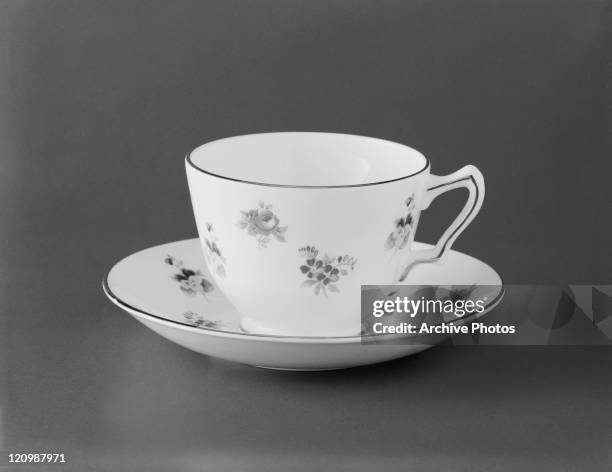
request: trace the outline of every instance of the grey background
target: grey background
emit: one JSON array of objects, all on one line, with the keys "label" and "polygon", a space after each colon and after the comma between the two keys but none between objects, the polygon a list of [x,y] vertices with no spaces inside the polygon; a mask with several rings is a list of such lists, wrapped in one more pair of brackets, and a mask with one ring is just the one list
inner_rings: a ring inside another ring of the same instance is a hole
[{"label": "grey background", "polygon": [[[106,301],[99,288],[102,275],[117,259],[144,247],[195,235],[182,161],[185,152],[203,142],[223,136],[275,130],[320,130],[371,135],[410,144],[432,158],[434,173],[448,173],[469,162],[485,174],[488,192],[480,215],[455,246],[493,265],[509,283],[610,283],[610,169],[610,3],[601,1],[187,1],[0,1],[0,237],[0,337],[1,465],[10,451],[66,452],[70,464],[50,470],[361,470],[407,468],[418,470],[609,470],[611,463],[612,351],[606,348],[534,348],[440,349],[384,365],[332,373],[298,374],[268,372],[203,357],[162,340]],[[461,202],[448,196],[424,216],[417,239],[432,242]]]}]

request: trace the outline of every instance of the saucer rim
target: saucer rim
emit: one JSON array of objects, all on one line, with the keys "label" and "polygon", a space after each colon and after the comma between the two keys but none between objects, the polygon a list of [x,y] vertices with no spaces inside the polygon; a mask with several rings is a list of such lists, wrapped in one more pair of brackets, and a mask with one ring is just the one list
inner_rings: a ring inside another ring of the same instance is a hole
[{"label": "saucer rim", "polygon": [[[130,305],[118,299],[103,280],[102,288],[105,294],[112,303],[134,316],[143,318],[153,323],[194,333],[224,338],[230,338],[240,340],[249,340],[267,342],[313,343],[327,343],[331,344],[346,343],[363,343],[363,339],[384,339],[388,340],[414,337],[417,335],[400,335],[376,334],[365,336],[291,336],[262,334],[245,332],[241,333],[203,327],[197,327],[151,314]],[[482,313],[475,313],[462,319],[467,323],[484,316],[498,305],[506,294],[503,285],[501,291]]]},{"label": "saucer rim", "polygon": [[[135,252],[117,261],[105,274],[102,281],[102,290],[111,302],[134,316],[141,317],[154,323],[177,328],[191,332],[226,338],[243,339],[248,339],[260,341],[311,343],[350,343],[356,341],[360,343],[365,339],[391,339],[395,338],[402,339],[413,337],[409,335],[374,334],[366,336],[357,335],[349,336],[294,336],[251,333],[247,332],[239,333],[231,331],[202,327],[198,327],[149,313],[122,300],[111,290],[108,284],[108,277],[114,268],[129,257],[140,252],[175,243],[183,243],[196,240],[200,238],[187,238],[156,245]],[[468,317],[460,318],[466,322],[485,315],[497,306],[501,301],[505,294],[503,278],[495,269],[481,260],[467,254],[452,250],[452,251],[474,259],[490,267],[500,279],[500,291],[492,301],[485,306],[485,310],[481,313],[474,313]]]}]

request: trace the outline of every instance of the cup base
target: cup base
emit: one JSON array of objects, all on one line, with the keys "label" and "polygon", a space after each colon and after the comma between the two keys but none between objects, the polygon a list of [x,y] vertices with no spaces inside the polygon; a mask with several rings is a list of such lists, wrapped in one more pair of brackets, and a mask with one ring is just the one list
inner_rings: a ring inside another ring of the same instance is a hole
[{"label": "cup base", "polygon": [[249,318],[246,317],[241,319],[240,326],[242,330],[250,334],[254,334],[276,336],[305,337],[321,338],[322,337],[351,337],[360,335],[360,329],[351,326],[343,329],[327,330],[323,331],[319,330],[290,330],[271,327],[263,325]]}]

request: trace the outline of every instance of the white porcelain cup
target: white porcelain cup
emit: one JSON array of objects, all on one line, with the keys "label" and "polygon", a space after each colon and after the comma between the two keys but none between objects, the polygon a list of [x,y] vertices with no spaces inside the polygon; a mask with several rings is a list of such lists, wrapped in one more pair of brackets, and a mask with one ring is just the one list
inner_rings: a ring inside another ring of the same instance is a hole
[{"label": "white porcelain cup", "polygon": [[[476,167],[469,165],[447,176],[432,176],[428,159],[419,152],[404,145],[375,138],[342,134],[307,132],[282,132],[247,135],[217,140],[196,148],[186,157],[186,169],[196,223],[209,269],[216,285],[244,316],[242,326],[246,331],[266,334],[300,336],[352,336],[361,332],[360,287],[367,284],[394,284],[402,281],[415,264],[442,261],[456,239],[478,213],[484,198],[484,179]],[[411,250],[421,212],[440,194],[461,187],[469,190],[466,204],[432,250]]]}]

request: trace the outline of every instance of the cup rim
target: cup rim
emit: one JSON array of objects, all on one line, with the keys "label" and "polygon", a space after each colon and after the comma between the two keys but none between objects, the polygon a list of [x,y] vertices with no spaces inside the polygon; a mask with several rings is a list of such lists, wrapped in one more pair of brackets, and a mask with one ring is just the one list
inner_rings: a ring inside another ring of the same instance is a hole
[{"label": "cup rim", "polygon": [[[337,133],[310,131],[284,131],[282,132],[252,133],[243,135],[237,135],[213,140],[196,147],[187,153],[185,160],[188,165],[194,169],[207,175],[224,180],[240,183],[267,187],[282,188],[315,189],[330,189],[351,188],[368,187],[401,181],[415,176],[424,172],[430,168],[430,161],[426,156],[417,150],[409,146],[393,141],[369,136],[357,135],[346,133]],[[282,134],[295,134],[297,133],[312,134],[333,135],[358,138],[370,140],[401,147],[416,153],[423,157],[425,162],[423,167],[417,171],[410,174],[391,179],[357,184],[327,185],[300,185],[269,183],[246,180],[236,178],[211,172],[200,167],[195,164],[192,159],[192,155],[194,152],[219,141],[250,136]]]}]

